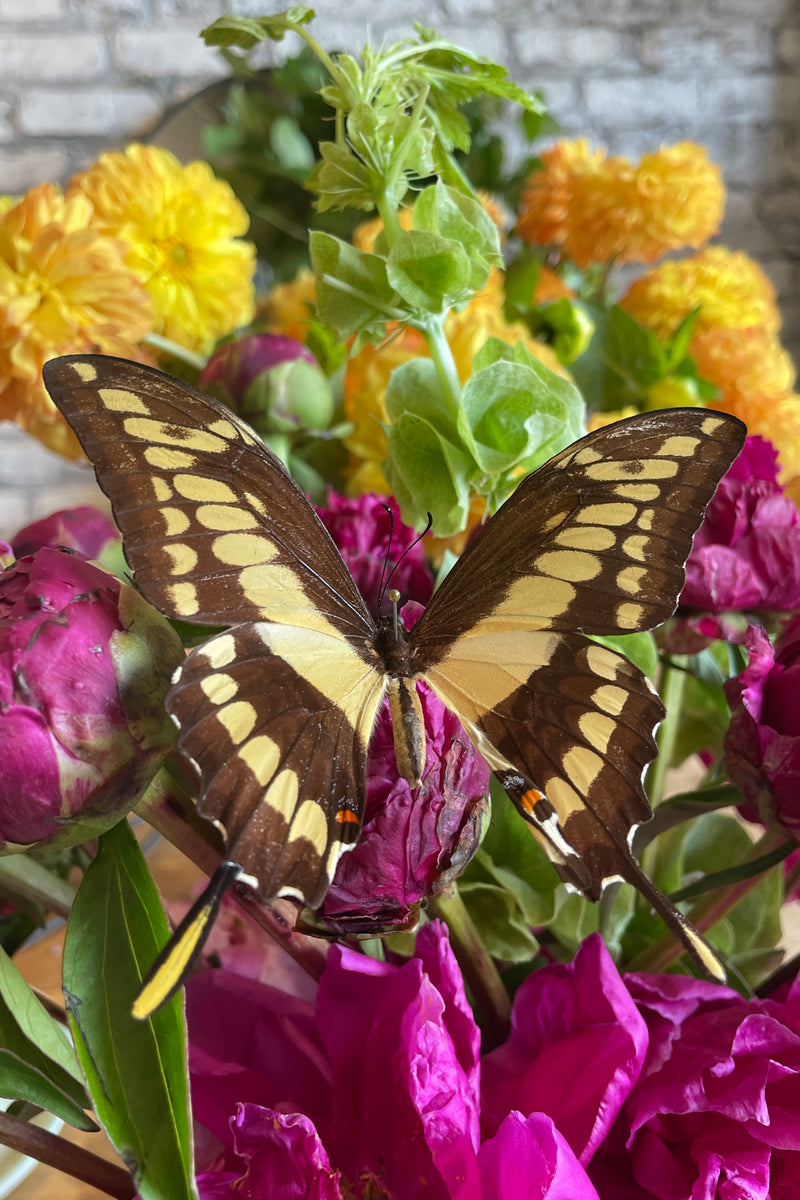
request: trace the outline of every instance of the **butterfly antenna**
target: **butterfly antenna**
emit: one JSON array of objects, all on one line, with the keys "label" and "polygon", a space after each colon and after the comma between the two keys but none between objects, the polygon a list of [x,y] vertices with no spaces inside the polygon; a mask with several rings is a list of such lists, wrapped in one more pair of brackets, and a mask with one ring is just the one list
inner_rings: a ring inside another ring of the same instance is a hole
[{"label": "butterfly antenna", "polygon": [[394,573],[409,554],[424,538],[431,529],[433,521],[432,515],[429,511],[427,514],[427,521],[424,529],[405,550],[395,564],[384,582],[382,580],[382,586],[387,588]]},{"label": "butterfly antenna", "polygon": [[392,510],[388,504],[381,504],[387,513],[389,518],[390,527],[387,547],[382,568],[378,592],[378,615],[380,613],[386,588],[391,577],[391,572],[387,578],[387,572],[393,539],[394,531],[394,515]]}]

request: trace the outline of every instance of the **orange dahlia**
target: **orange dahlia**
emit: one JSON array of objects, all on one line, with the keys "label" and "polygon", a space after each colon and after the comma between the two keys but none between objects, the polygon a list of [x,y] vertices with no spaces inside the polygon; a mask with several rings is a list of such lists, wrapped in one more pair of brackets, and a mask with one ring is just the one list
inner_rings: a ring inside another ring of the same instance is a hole
[{"label": "orange dahlia", "polygon": [[15,421],[55,451],[73,459],[81,454],[76,438],[48,397],[41,379],[41,367],[50,358],[67,353],[100,352],[141,359],[138,343],[152,328],[153,316],[150,298],[125,262],[126,244],[94,227],[92,205],[78,193],[66,198],[49,183],[32,190],[0,217],[0,417]]},{"label": "orange dahlia", "polygon": [[541,155],[545,167],[530,177],[523,194],[517,229],[522,239],[536,244],[562,247],[579,267],[608,262],[650,262],[675,249],[701,246],[717,231],[723,214],[725,194],[719,170],[708,161],[704,148],[686,141],[644,156],[635,168],[625,157],[607,156],[602,148],[591,152],[585,139],[559,142]]}]

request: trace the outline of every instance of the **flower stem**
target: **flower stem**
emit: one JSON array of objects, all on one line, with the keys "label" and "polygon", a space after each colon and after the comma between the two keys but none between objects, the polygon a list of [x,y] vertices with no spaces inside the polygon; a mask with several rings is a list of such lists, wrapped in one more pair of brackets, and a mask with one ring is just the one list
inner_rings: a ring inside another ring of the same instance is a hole
[{"label": "flower stem", "polygon": [[90,1151],[50,1132],[28,1122],[19,1120],[5,1113],[0,1113],[0,1142],[14,1150],[34,1158],[43,1163],[75,1178],[119,1200],[132,1200],[136,1195],[136,1188],[127,1169],[107,1161]]},{"label": "flower stem", "polygon": [[[705,933],[724,917],[751,891],[762,881],[763,873],[750,877],[733,886],[714,890],[699,900],[687,915],[688,919],[701,933]],[[663,971],[683,953],[684,947],[672,934],[665,934],[625,966],[627,971]],[[767,831],[751,848],[741,861],[747,863],[768,853],[785,842],[785,835],[777,831]]]},{"label": "flower stem", "polygon": [[205,367],[207,359],[202,356],[175,342],[158,334],[150,333],[143,339],[143,343],[184,362],[188,365],[200,371]]},{"label": "flower stem", "polygon": [[501,1044],[508,1035],[510,1024],[511,1002],[496,966],[487,951],[457,889],[454,885],[447,893],[428,900],[428,911],[431,916],[438,916],[447,924],[454,953],[463,973],[465,981],[473,996],[480,1019],[484,1051]]},{"label": "flower stem", "polygon": [[647,779],[647,791],[651,804],[654,808],[664,797],[666,775],[673,757],[678,731],[678,716],[680,712],[686,680],[686,671],[680,668],[685,664],[685,658],[676,659],[677,667],[664,666],[659,690],[666,710],[666,716],[657,733],[658,756],[649,769]]},{"label": "flower stem", "polygon": [[441,393],[447,404],[453,419],[457,418],[461,401],[461,386],[453,354],[444,332],[444,317],[440,316],[418,326],[426,340],[436,371]]},{"label": "flower stem", "polygon": [[18,854],[0,858],[0,885],[4,893],[40,904],[47,910],[65,918],[69,916],[76,889],[26,854]]}]

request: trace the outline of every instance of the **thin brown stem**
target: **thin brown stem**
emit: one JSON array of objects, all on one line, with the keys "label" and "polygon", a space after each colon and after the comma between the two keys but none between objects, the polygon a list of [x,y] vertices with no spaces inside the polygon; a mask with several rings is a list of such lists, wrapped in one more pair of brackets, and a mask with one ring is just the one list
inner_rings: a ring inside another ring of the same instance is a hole
[{"label": "thin brown stem", "polygon": [[90,1151],[28,1122],[19,1120],[5,1113],[0,1113],[0,1141],[11,1148],[92,1186],[119,1200],[131,1200],[136,1194],[136,1188],[128,1171],[122,1167],[107,1161]]}]

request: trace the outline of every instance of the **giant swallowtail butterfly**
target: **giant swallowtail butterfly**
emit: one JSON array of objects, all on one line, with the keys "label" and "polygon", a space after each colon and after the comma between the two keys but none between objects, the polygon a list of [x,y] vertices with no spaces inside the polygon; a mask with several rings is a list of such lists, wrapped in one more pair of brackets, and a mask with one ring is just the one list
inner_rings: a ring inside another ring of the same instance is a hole
[{"label": "giant swallowtail butterfly", "polygon": [[[569,886],[596,900],[609,880],[626,879],[643,893],[707,971],[720,976],[720,964],[706,943],[642,873],[628,849],[632,830],[651,815],[642,785],[643,771],[656,754],[654,731],[664,714],[660,699],[640,671],[621,655],[586,637],[651,629],[672,614],[684,581],[684,565],[706,504],[743,443],[746,428],[735,418],[700,409],[673,409],[636,416],[590,433],[527,477],[464,552],[413,629],[393,636],[391,620],[375,622],[327,531],[279,461],[234,413],[194,388],[155,370],[123,360],[92,355],[59,358],[44,367],[45,385],[78,436],[110,501],[138,587],[163,614],[189,622],[228,627],[188,655],[165,701],[180,730],[178,746],[199,772],[199,810],[224,827],[228,857],[250,876],[263,900],[289,894],[314,908],[325,894],[340,855],[360,834],[368,744],[378,711],[387,695],[392,706],[401,770],[416,775],[414,744],[421,726],[415,681],[423,678],[458,717]],[[164,997],[161,983],[136,1015],[144,1015]]]}]

